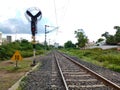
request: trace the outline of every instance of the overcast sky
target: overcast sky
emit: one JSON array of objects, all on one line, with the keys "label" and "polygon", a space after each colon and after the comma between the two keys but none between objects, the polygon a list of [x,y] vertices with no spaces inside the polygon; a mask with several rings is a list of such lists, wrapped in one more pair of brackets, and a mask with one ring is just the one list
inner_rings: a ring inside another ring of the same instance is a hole
[{"label": "overcast sky", "polygon": [[[113,34],[117,31],[116,30],[112,28],[117,25],[120,26],[120,4],[119,6],[120,0],[1,0],[0,3],[0,33],[1,31],[4,35],[9,34],[15,34],[14,37],[19,38],[26,38],[26,34],[27,35],[27,39],[31,39],[30,22],[29,23],[25,16],[25,12],[28,8],[33,7],[37,7],[41,10],[42,14],[42,19],[38,21],[38,33],[36,37],[40,42],[43,42],[44,40],[44,25],[55,26],[55,27],[59,26],[59,29],[52,32],[47,35],[47,41],[50,41],[50,43],[57,42],[61,44],[61,45],[65,42],[69,40],[71,40],[75,43],[76,41],[74,33],[75,30],[79,29],[83,29],[85,33],[88,37],[90,41],[95,41],[102,36],[100,35],[107,31],[108,32],[111,34]],[[50,27],[46,29],[48,30],[52,30],[52,26],[50,29]],[[17,34],[14,33],[18,32],[17,33]]]}]

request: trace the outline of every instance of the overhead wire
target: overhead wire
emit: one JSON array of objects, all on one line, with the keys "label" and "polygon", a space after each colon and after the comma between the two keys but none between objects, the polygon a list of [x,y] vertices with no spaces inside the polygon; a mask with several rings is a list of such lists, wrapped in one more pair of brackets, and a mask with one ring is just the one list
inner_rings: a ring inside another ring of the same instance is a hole
[{"label": "overhead wire", "polygon": [[70,0],[67,0],[67,3],[65,5],[63,15],[63,22],[64,22],[67,10],[68,10],[68,6],[70,2]]},{"label": "overhead wire", "polygon": [[[55,0],[53,0],[54,4],[54,7],[55,19],[56,26],[58,27],[58,20],[57,11],[56,4]],[[57,33],[58,29],[57,28],[56,35],[54,37],[54,43],[56,43]]]},{"label": "overhead wire", "polygon": [[[63,23],[65,19],[65,15],[67,11],[69,2],[71,0],[67,0],[67,1],[64,6],[63,10],[62,14],[63,12]],[[55,0],[54,1],[54,5],[55,17],[57,27],[59,26],[60,28],[60,25],[58,25],[58,17],[56,4]],[[57,29],[56,34],[54,39],[56,42],[55,38],[57,37],[58,33],[58,29]],[[61,24],[62,24],[62,23],[61,22]]]},{"label": "overhead wire", "polygon": [[56,24],[58,27],[58,22],[57,19],[58,21],[57,12],[56,4],[55,0],[54,1],[54,6],[55,16]]}]

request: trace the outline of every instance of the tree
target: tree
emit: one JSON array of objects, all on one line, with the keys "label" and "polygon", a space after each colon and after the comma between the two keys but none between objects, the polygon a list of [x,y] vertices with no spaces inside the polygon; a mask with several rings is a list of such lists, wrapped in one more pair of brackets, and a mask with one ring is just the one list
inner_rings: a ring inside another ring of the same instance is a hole
[{"label": "tree", "polygon": [[114,36],[112,35],[110,35],[108,39],[107,37],[106,44],[111,45],[116,45],[116,41]]},{"label": "tree", "polygon": [[20,44],[21,46],[21,50],[32,50],[32,44],[27,41],[29,40],[24,39],[23,40],[22,39]]},{"label": "tree", "polygon": [[65,48],[75,48],[75,45],[71,42],[73,41],[67,41],[64,45]]},{"label": "tree", "polygon": [[104,36],[106,39],[106,44],[115,45],[119,43],[120,43],[120,26],[114,26],[114,30],[115,28],[117,30],[115,34],[116,35],[111,35],[107,32],[106,32],[103,34],[101,35]]},{"label": "tree", "polygon": [[39,43],[37,43],[36,46],[36,50],[39,50],[44,49],[44,45]]},{"label": "tree", "polygon": [[100,36],[104,36],[106,39],[106,44],[111,45],[115,45],[116,43],[116,39],[114,35],[110,35],[109,32],[106,32],[104,33]]},{"label": "tree", "polygon": [[103,36],[107,39],[109,36],[109,32],[106,32],[101,35],[102,36]]},{"label": "tree", "polygon": [[118,26],[114,26],[114,29],[118,30],[116,31],[115,36],[116,43],[119,43],[120,41],[120,27]]},{"label": "tree", "polygon": [[114,29],[120,30],[120,26],[114,26]]},{"label": "tree", "polygon": [[103,38],[99,38],[97,41],[97,43],[104,41],[104,39]]},{"label": "tree", "polygon": [[88,41],[88,40],[83,31],[83,29],[79,29],[73,33],[77,34],[76,35],[75,37],[76,37],[78,42],[75,44],[79,45],[77,46],[81,48],[85,47],[85,46]]}]

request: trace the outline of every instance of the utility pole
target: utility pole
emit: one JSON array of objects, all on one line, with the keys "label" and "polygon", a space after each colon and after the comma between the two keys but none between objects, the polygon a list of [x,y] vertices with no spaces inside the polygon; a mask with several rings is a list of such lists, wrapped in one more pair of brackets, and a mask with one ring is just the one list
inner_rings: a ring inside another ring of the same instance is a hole
[{"label": "utility pole", "polygon": [[45,49],[45,53],[46,51],[47,44],[46,39],[46,31],[47,25],[45,25],[45,43],[44,41]]},{"label": "utility pole", "polygon": [[[45,25],[45,43],[44,41],[45,49],[45,53],[47,49],[47,39],[46,41],[47,37],[47,34],[59,28],[60,27],[48,26],[50,25]],[[53,29],[48,31],[47,32],[47,27],[53,27]]]}]

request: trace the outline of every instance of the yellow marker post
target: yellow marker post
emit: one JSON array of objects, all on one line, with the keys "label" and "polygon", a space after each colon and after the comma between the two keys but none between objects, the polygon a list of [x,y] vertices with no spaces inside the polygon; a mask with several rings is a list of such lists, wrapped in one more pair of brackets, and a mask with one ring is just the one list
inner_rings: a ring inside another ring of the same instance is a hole
[{"label": "yellow marker post", "polygon": [[20,61],[22,60],[22,57],[19,51],[17,49],[16,51],[13,55],[11,59],[11,60],[16,61],[16,68],[17,66],[18,61]]}]

